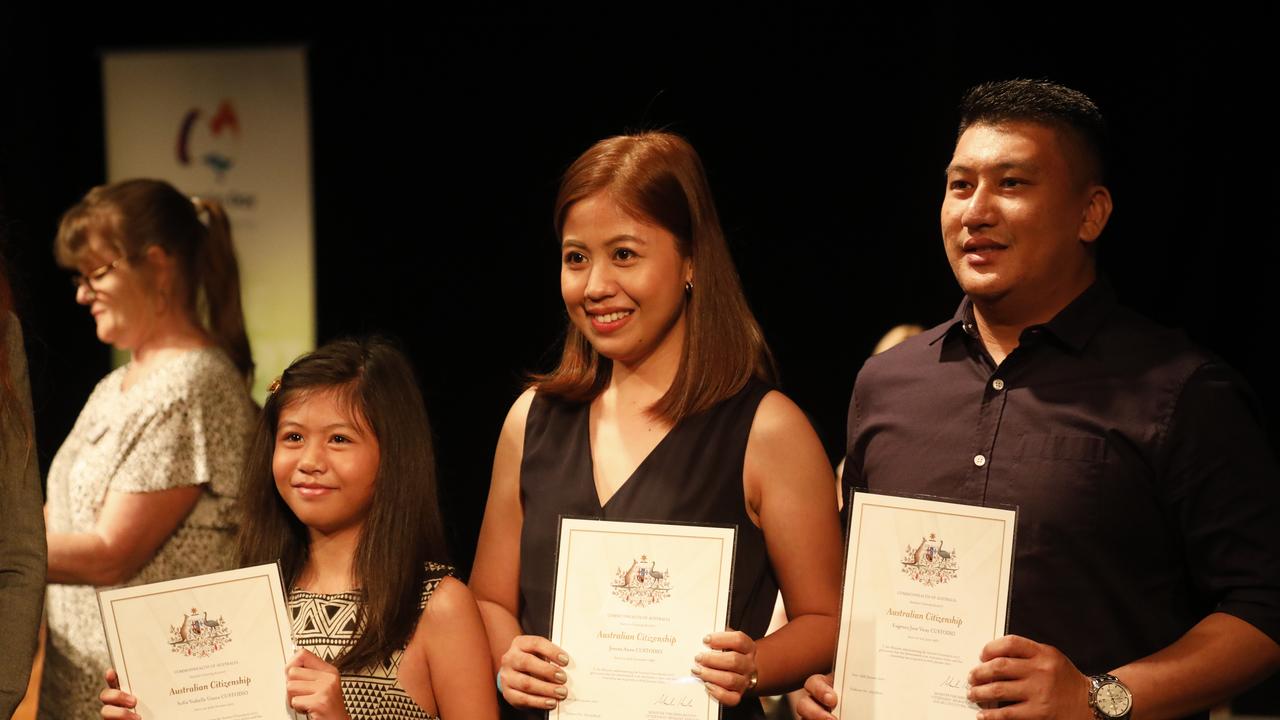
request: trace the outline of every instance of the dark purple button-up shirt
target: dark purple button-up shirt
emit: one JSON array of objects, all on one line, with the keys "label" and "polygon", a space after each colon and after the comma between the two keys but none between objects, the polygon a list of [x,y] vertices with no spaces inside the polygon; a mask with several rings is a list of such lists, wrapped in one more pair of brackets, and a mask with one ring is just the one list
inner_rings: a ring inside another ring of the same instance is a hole
[{"label": "dark purple button-up shirt", "polygon": [[1093,285],[1047,324],[1025,329],[1016,348],[997,368],[977,336],[968,299],[950,321],[868,360],[857,379],[850,411],[844,489],[940,496],[974,504],[1017,506],[1019,512],[1008,631],[1059,647],[1086,675],[1105,672],[1170,645],[1207,614],[1218,610],[1239,617],[1280,642],[1280,477],[1252,395],[1233,371],[1191,344],[1181,332],[1165,329],[1118,305],[1107,284]]}]

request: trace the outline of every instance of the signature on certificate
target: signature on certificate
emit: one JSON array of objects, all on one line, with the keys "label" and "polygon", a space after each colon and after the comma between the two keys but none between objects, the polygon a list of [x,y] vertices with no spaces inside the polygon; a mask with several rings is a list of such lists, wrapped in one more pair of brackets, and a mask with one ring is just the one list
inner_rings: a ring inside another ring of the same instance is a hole
[{"label": "signature on certificate", "polygon": [[690,708],[694,706],[695,698],[687,696],[674,696],[663,693],[654,700],[653,704],[674,707]]},{"label": "signature on certificate", "polygon": [[969,686],[967,682],[962,682],[949,675],[938,685],[941,687],[963,690],[967,690]]}]

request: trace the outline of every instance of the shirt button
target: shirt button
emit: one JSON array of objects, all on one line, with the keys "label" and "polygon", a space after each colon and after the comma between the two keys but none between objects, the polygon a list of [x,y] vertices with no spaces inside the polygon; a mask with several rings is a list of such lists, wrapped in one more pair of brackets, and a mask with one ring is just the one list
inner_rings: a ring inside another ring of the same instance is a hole
[{"label": "shirt button", "polygon": [[974,457],[973,461],[975,465],[979,467],[983,467],[986,463],[986,459],[984,455],[979,454]]},{"label": "shirt button", "polygon": [[1002,379],[997,378],[992,381],[992,387],[997,391],[1001,391],[1004,387],[1004,383]]}]

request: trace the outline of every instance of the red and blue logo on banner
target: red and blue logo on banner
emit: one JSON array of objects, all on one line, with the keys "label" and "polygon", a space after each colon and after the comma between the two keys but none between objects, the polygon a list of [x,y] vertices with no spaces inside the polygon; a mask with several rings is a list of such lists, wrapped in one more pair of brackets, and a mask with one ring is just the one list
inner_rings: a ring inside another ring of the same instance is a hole
[{"label": "red and blue logo on banner", "polygon": [[203,111],[198,108],[192,108],[184,115],[177,138],[176,157],[179,165],[190,166],[193,161],[193,138],[198,146],[208,144],[208,148],[199,154],[199,161],[213,171],[218,182],[223,181],[225,174],[235,165],[232,150],[240,137],[240,126],[238,116],[230,100],[223,100],[207,123],[199,123]]}]

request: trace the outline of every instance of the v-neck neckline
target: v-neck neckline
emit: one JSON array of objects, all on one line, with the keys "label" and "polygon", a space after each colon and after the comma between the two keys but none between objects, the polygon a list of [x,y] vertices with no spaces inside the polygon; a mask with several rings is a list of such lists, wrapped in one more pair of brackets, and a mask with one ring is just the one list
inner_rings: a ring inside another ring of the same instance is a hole
[{"label": "v-neck neckline", "polygon": [[592,403],[588,403],[585,426],[582,431],[584,435],[587,466],[589,471],[587,477],[588,489],[599,513],[603,515],[618,496],[624,492],[627,488],[635,484],[637,477],[655,455],[662,450],[679,426],[679,422],[671,426],[659,441],[649,451],[641,461],[605,501],[601,501],[599,490],[596,483],[594,449],[592,444],[591,431]]}]

